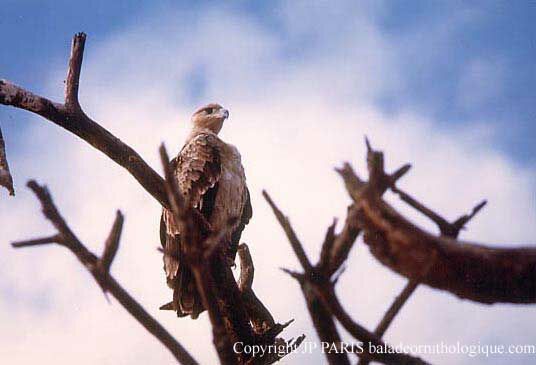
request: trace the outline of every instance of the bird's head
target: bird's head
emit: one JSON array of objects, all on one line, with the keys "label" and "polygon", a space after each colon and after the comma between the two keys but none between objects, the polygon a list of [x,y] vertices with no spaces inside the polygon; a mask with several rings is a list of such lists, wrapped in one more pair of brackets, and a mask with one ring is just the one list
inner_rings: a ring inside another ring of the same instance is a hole
[{"label": "bird's head", "polygon": [[215,103],[211,103],[207,105],[200,108],[192,115],[193,128],[206,129],[218,134],[221,129],[223,125],[224,120],[228,118],[229,114],[228,110],[224,109],[221,105]]}]

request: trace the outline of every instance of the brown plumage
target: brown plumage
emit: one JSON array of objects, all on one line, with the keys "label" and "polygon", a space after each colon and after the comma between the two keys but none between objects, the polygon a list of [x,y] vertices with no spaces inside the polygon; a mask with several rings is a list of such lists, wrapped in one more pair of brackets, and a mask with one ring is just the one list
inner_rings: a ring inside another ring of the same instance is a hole
[{"label": "brown plumage", "polygon": [[[228,116],[228,111],[217,104],[209,104],[194,113],[192,117],[193,128],[179,155],[170,162],[174,171],[181,192],[192,207],[199,209],[210,224],[212,230],[216,232],[226,228],[231,220],[233,225],[223,243],[226,248],[226,256],[229,263],[234,261],[241,234],[252,214],[248,190],[239,152],[235,147],[222,141],[217,135],[221,129],[224,121]],[[175,223],[171,212],[163,208],[160,227],[160,237],[164,252],[164,268],[169,286],[174,290],[173,301],[160,309],[176,309],[178,316],[190,315],[194,319],[204,310],[191,272],[181,260],[181,241],[179,228]]]}]

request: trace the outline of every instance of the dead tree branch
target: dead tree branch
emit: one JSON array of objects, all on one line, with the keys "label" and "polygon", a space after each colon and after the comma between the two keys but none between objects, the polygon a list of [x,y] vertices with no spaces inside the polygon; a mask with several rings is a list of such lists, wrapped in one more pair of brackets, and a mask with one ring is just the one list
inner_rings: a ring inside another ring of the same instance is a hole
[{"label": "dead tree branch", "polygon": [[254,273],[254,268],[253,261],[250,254],[248,246],[245,244],[241,244],[238,249],[238,253],[240,262],[240,269],[241,271],[238,286],[241,293],[245,308],[249,318],[253,326],[255,333],[264,333],[278,325],[275,322],[271,314],[261,301],[256,296],[252,288]]},{"label": "dead tree branch", "polygon": [[[414,206],[425,215],[431,213],[442,235],[446,237],[457,238],[460,231],[478,212],[486,203],[486,201],[484,201],[475,206],[470,214],[462,216],[452,223],[450,223],[445,219],[412,198],[411,201],[416,203]],[[419,285],[419,280],[411,279],[394,301],[378,325],[374,333],[381,338],[403,306]],[[401,191],[393,187],[392,189],[399,192]],[[407,197],[410,197],[406,193],[402,193]]]},{"label": "dead tree branch", "polygon": [[[500,302],[513,303],[536,303],[536,248],[532,246],[512,248],[493,248],[478,244],[465,242],[442,236],[438,237],[424,231],[406,219],[382,199],[378,193],[382,186],[375,186],[371,181],[358,189],[352,188],[352,182],[360,179],[353,173],[343,177],[349,193],[358,209],[358,224],[364,232],[364,240],[371,252],[380,262],[401,275],[432,287],[450,292],[461,298],[488,304]],[[480,203],[471,214],[460,218],[449,227],[443,228],[443,232],[459,231],[463,226],[484,204]],[[428,217],[437,215],[428,213]],[[422,206],[419,210],[426,211]]]},{"label": "dead tree branch", "polygon": [[[418,201],[405,192],[397,188],[393,183],[390,189],[399,195],[402,200],[433,221],[437,226],[442,236],[448,237],[456,239],[463,228],[487,203],[485,200],[475,206],[470,214],[463,215],[451,223],[434,211]],[[409,279],[407,284],[395,299],[378,324],[374,332],[380,339],[385,333],[407,301],[416,290],[420,283],[419,279]],[[361,365],[369,365],[369,360],[363,359],[358,363]]]},{"label": "dead tree branch", "polygon": [[390,325],[403,306],[419,285],[419,281],[415,280],[409,280],[407,284],[401,292],[395,299],[379,323],[374,332],[381,339]]},{"label": "dead tree branch", "polygon": [[85,33],[77,33],[73,39],[65,90],[65,103],[61,104],[53,102],[45,98],[30,92],[6,80],[0,80],[0,104],[8,105],[29,111],[39,115],[74,134],[102,152],[118,164],[126,169],[140,184],[150,194],[163,206],[168,206],[166,194],[164,189],[162,177],[157,173],[143,160],[139,154],[96,122],[89,118],[81,108],[78,99],[79,81],[86,37]]},{"label": "dead tree branch", "polygon": [[[297,273],[285,270],[300,283],[312,321],[321,341],[332,344],[341,349],[342,341],[334,322],[334,318],[356,339],[364,343],[364,353],[359,355],[386,364],[427,364],[423,360],[406,354],[396,353],[375,335],[351,319],[341,306],[334,291],[334,282],[331,278],[333,273],[337,271],[338,267],[329,266],[330,260],[326,257],[338,257],[338,254],[328,254],[328,252],[344,247],[343,251],[347,256],[348,248],[358,235],[354,228],[345,227],[338,236],[334,234],[335,223],[331,225],[327,232],[322,249],[321,257],[317,265],[311,265],[300,242],[288,220],[273,201],[267,192],[263,191],[264,196],[284,230],[302,266],[304,273]],[[344,351],[328,351],[325,356],[330,364],[350,364],[348,357]],[[369,345],[386,349],[385,353],[368,353]],[[333,260],[332,265],[340,265],[342,260]],[[335,246],[337,239],[344,241]],[[353,186],[362,186],[359,182]],[[351,229],[353,234],[348,233]],[[349,208],[349,213],[353,212]],[[351,221],[347,219],[347,224]],[[352,240],[351,244],[347,240]],[[357,178],[354,182],[358,182]]]},{"label": "dead tree branch", "polygon": [[56,243],[69,249],[92,275],[99,285],[107,292],[111,293],[128,312],[149,332],[159,340],[173,355],[181,364],[194,365],[198,363],[180,343],[175,340],[170,333],[145,310],[115,279],[108,271],[113,259],[118,245],[123,218],[119,211],[110,236],[107,240],[103,256],[99,258],[85,247],[69,227],[57,209],[46,187],[39,185],[33,180],[28,183],[28,187],[35,193],[41,203],[43,214],[51,222],[58,232],[55,236],[12,243],[13,247],[17,248]]},{"label": "dead tree branch", "polygon": [[11,196],[15,195],[13,184],[13,179],[10,172],[5,148],[5,142],[3,137],[1,127],[0,130],[0,186],[5,187],[8,191]]}]

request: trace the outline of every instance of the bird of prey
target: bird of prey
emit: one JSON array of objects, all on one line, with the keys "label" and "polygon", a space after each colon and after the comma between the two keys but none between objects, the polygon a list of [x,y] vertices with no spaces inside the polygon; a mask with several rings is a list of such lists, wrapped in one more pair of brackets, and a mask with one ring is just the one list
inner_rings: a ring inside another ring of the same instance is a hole
[{"label": "bird of prey", "polygon": [[[185,144],[176,158],[172,159],[170,163],[180,191],[193,208],[198,209],[208,222],[213,232],[219,232],[232,224],[228,234],[223,239],[227,264],[234,262],[241,234],[253,214],[240,154],[236,147],[221,140],[218,136],[224,122],[229,117],[229,112],[218,104],[211,103],[197,110],[191,117],[192,129]],[[194,320],[204,309],[197,291],[193,274],[181,258],[181,245],[186,245],[180,238],[181,233],[170,210],[163,208],[160,225],[160,237],[164,253],[164,269],[166,273],[168,286],[173,289],[173,301],[160,308],[176,310],[179,317],[190,315]]]}]

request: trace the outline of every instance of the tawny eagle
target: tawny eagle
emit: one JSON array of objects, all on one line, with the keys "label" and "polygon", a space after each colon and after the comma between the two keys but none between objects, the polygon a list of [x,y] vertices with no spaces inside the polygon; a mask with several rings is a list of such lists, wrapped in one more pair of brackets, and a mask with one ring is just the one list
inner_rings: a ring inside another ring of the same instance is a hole
[{"label": "tawny eagle", "polygon": [[[229,112],[218,104],[209,104],[195,111],[191,119],[193,126],[185,144],[176,158],[170,162],[180,190],[187,202],[200,211],[209,223],[214,233],[227,228],[232,221],[232,228],[224,239],[223,245],[227,262],[234,262],[241,234],[252,215],[250,199],[240,155],[236,147],[221,140],[218,136],[224,122],[229,117]],[[175,223],[171,212],[164,208],[162,213],[160,227],[160,237],[164,253],[164,266],[168,285],[174,290],[173,301],[161,308],[176,310],[178,316],[190,315],[195,319],[204,309],[197,291],[194,278],[191,272],[181,259],[181,241],[179,228]]]}]

